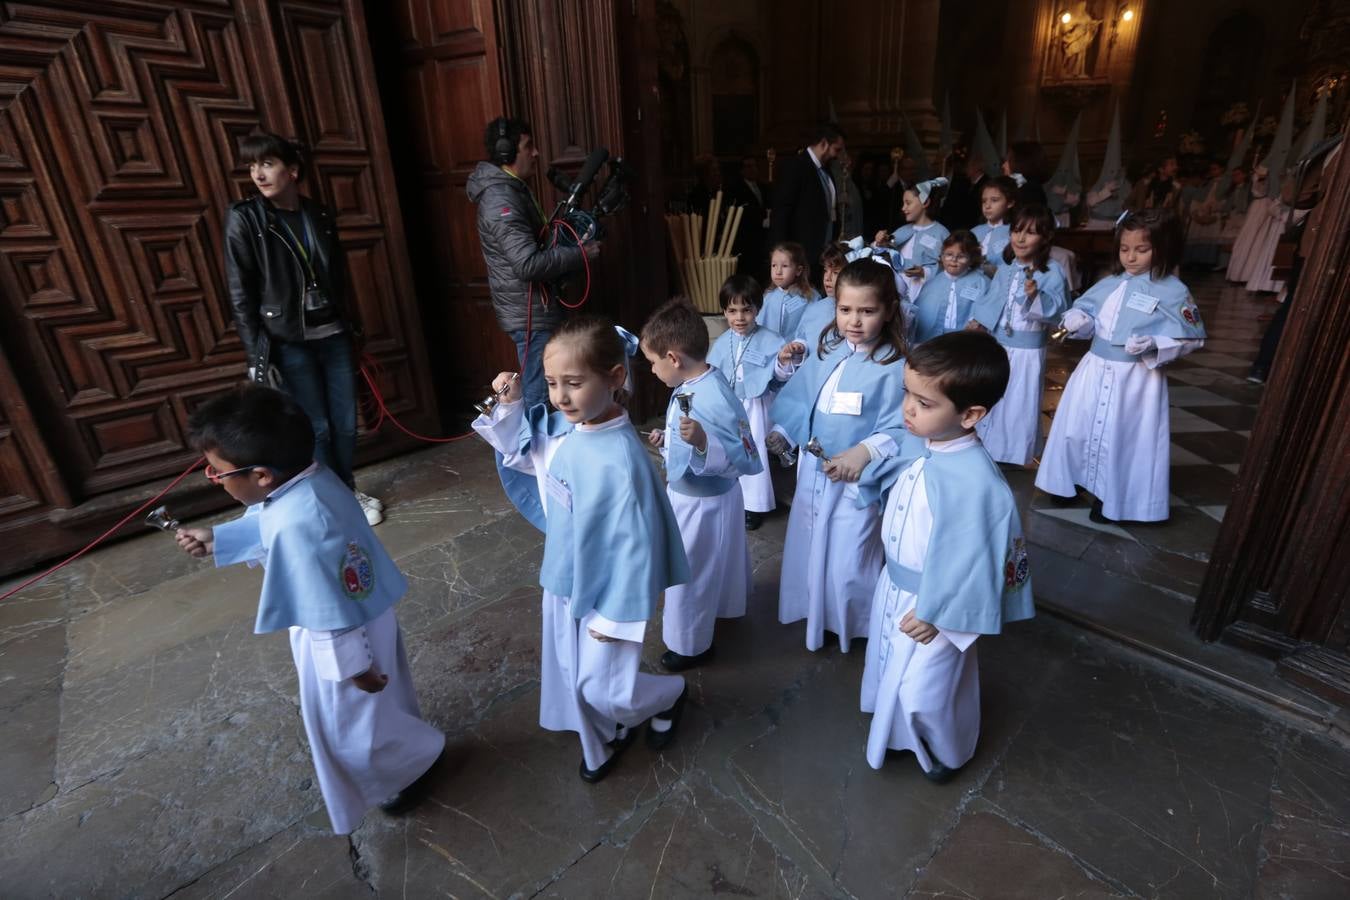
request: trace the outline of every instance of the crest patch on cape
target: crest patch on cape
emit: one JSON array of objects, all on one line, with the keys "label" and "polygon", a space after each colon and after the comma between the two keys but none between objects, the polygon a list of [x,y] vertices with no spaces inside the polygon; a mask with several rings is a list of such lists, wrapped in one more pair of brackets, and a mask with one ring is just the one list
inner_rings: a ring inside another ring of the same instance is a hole
[{"label": "crest patch on cape", "polygon": [[1005,590],[1015,590],[1025,584],[1029,577],[1029,564],[1026,546],[1024,538],[1014,538],[1005,562]]},{"label": "crest patch on cape", "polygon": [[1189,304],[1183,306],[1181,312],[1182,316],[1186,323],[1194,327],[1199,327],[1201,322],[1198,307]]},{"label": "crest patch on cape", "polygon": [[758,452],[751,433],[749,423],[745,420],[739,420],[738,425],[741,442],[748,456],[753,459],[758,458]]},{"label": "crest patch on cape", "polygon": [[339,564],[339,581],[345,594],[355,600],[364,600],[373,590],[375,577],[368,553],[354,541],[348,543],[345,553]]}]

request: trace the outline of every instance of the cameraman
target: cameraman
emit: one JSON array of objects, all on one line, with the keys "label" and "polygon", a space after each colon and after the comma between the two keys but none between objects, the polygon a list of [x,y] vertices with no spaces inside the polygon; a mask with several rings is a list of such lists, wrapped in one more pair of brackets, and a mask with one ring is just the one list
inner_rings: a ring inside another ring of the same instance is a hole
[{"label": "cameraman", "polygon": [[542,354],[545,343],[563,319],[563,310],[558,302],[548,302],[542,284],[583,268],[583,257],[593,261],[599,254],[599,243],[587,242],[578,247],[565,246],[551,247],[544,213],[526,181],[534,172],[539,152],[534,144],[529,124],[520,118],[499,117],[488,124],[484,139],[489,161],[479,163],[466,183],[469,199],[477,205],[477,225],[487,270],[492,303],[500,326],[515,341],[522,374],[522,389],[527,408],[548,400],[542,370]]}]

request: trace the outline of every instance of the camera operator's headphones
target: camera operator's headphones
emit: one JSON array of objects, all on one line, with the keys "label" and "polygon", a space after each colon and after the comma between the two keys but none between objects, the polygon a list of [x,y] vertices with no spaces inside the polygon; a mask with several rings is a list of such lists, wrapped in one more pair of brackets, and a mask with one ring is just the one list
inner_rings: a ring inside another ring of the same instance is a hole
[{"label": "camera operator's headphones", "polygon": [[495,135],[492,150],[492,161],[499,165],[506,165],[514,162],[518,153],[518,146],[510,140],[508,135],[509,127],[509,120],[505,117],[499,117],[494,124]]}]

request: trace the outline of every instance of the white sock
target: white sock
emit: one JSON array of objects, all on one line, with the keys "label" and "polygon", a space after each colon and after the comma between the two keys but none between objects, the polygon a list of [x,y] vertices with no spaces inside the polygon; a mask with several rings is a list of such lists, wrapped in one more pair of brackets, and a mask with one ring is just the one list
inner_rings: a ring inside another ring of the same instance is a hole
[{"label": "white sock", "polygon": [[654,716],[649,720],[649,727],[653,732],[662,733],[669,731],[672,726],[671,720]]}]

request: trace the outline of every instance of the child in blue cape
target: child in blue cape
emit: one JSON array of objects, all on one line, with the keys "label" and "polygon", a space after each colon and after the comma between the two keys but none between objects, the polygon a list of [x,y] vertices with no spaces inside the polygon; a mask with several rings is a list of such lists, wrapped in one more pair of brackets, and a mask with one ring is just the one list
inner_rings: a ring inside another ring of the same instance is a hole
[{"label": "child in blue cape", "polygon": [[650,432],[650,443],[661,448],[666,463],[667,491],[691,568],[690,578],[664,592],[663,637],[668,650],[660,659],[667,671],[682,671],[711,659],[716,619],[744,616],[752,576],[739,477],[759,473],[763,469],[742,404],[721,372],[707,364],[708,336],[706,325],[688,301],[678,297],[657,309],[643,327],[641,349],[657,378],[674,390],[667,409],[665,428]]},{"label": "child in blue cape", "polygon": [[673,513],[654,466],[620,402],[627,395],[628,359],[637,351],[637,338],[596,317],[574,316],[553,335],[543,353],[544,374],[554,412],[542,403],[525,412],[517,374],[501,372],[492,386],[505,399],[472,426],[499,454],[504,487],[519,510],[547,533],[539,582],[543,586],[540,725],[549,730],[578,732],[583,746],[579,777],[592,784],[606,777],[646,721],[648,746],[660,751],[673,739],[686,697],[684,678],[639,671],[645,629],[661,592],[688,579],[689,569]]},{"label": "child in blue cape", "polygon": [[942,242],[950,231],[931,216],[940,208],[943,194],[949,182],[947,178],[939,177],[908,187],[903,194],[902,211],[906,221],[891,234],[883,230],[875,235],[874,245],[880,247],[890,246],[899,251],[901,261],[900,270],[907,284],[908,291],[901,292],[911,298],[917,297],[925,280],[938,271]]},{"label": "child in blue cape", "polygon": [[762,289],[753,277],[738,274],[732,276],[723,284],[719,293],[719,302],[729,329],[719,336],[708,353],[707,360],[726,380],[742,404],[761,467],[760,472],[740,475],[747,531],[761,528],[764,514],[773,511],[776,504],[764,439],[770,428],[769,409],[780,382],[773,377],[777,355],[786,341],[775,332],[758,324],[755,318],[762,305]]},{"label": "child in blue cape", "polygon": [[794,242],[780,242],[773,247],[770,258],[770,280],[773,287],[765,294],[763,305],[756,318],[759,324],[784,337],[795,334],[806,310],[819,301],[819,296],[811,282],[809,262],[801,244]]},{"label": "child in blue cape", "polygon": [[1093,520],[1156,522],[1169,518],[1170,429],[1167,379],[1160,367],[1204,345],[1205,332],[1198,309],[1185,285],[1173,274],[1180,260],[1182,240],[1179,220],[1162,209],[1127,213],[1117,228],[1118,258],[1113,275],[1097,283],[1065,314],[1063,322],[1071,337],[1093,341],[1069,379],[1057,409],[1036,478],[1036,487],[1061,497],[1074,497],[1080,485],[1097,498]]},{"label": "child in blue cape", "polygon": [[242,563],[265,568],[255,629],[260,634],[287,629],[299,681],[300,709],[321,792],[335,833],[350,834],[375,805],[394,815],[406,811],[427,791],[427,775],[443,750],[444,734],[421,718],[394,606],[407,590],[407,582],[374,534],[357,497],[332,471],[313,461],[314,437],[309,418],[293,399],[267,387],[247,386],[206,402],[189,419],[190,440],[207,458],[206,477],[248,508],[244,516],[211,528],[179,528],[177,544],[195,558],[214,554],[216,567]]},{"label": "child in blue cape", "polygon": [[975,303],[982,298],[989,284],[981,269],[981,249],[971,232],[961,230],[951,234],[942,242],[941,271],[925,282],[914,305],[914,329],[912,337],[914,342],[922,342],[944,333],[965,329],[970,320]]},{"label": "child in blue cape", "polygon": [[991,277],[995,274],[1003,253],[1010,240],[1010,227],[1008,223],[1017,198],[1018,186],[1011,176],[1001,175],[985,181],[980,192],[981,212],[986,222],[974,227],[973,233],[980,246],[982,256],[986,264],[985,274]]},{"label": "child in blue cape", "polygon": [[1067,286],[1060,267],[1049,259],[1055,221],[1046,206],[1032,205],[1015,209],[1011,225],[1011,241],[1004,251],[1003,262],[983,298],[976,303],[972,317],[975,326],[992,333],[1008,354],[1011,369],[1010,380],[1002,399],[979,423],[979,435],[990,455],[999,462],[1026,466],[1039,451],[1041,406],[1048,328],[1057,323],[1067,306]]},{"label": "child in blue cape", "polygon": [[[815,651],[824,645],[824,631],[833,631],[845,653],[852,639],[866,633],[872,591],[882,562],[877,507],[856,508],[856,480],[868,461],[893,455],[904,429],[900,403],[903,396],[902,361],[905,350],[898,295],[890,266],[868,259],[853,261],[837,277],[835,326],[811,348],[797,341],[780,350],[777,369],[783,378],[797,369],[775,400],[771,413],[776,424],[766,443],[779,456],[795,446],[799,449],[798,477],[784,546],[778,616],[783,625],[806,619],[806,647]],[[792,361],[805,356],[798,368]]]},{"label": "child in blue cape", "polygon": [[999,634],[1005,624],[1034,616],[1026,546],[1013,493],[975,433],[975,425],[998,401],[1009,378],[1008,359],[999,344],[986,334],[965,330],[941,335],[910,350],[905,365],[905,435],[895,456],[870,463],[859,480],[859,506],[881,502],[885,565],[875,587],[860,702],[863,712],[874,713],[865,750],[868,764],[880,769],[888,749],[913,751],[926,777],[942,783],[973,757],[980,729],[979,678],[975,642],[981,635]]}]

